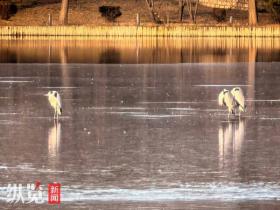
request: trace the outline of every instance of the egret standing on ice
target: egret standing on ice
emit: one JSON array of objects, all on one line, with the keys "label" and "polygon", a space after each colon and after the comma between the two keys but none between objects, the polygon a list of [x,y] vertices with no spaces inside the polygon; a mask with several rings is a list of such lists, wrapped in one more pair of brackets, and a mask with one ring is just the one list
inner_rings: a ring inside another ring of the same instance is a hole
[{"label": "egret standing on ice", "polygon": [[236,87],[231,90],[231,94],[232,94],[236,102],[239,112],[239,118],[241,113],[241,112],[245,112],[246,107],[245,103],[245,99],[242,89],[240,87]]},{"label": "egret standing on ice", "polygon": [[58,92],[56,91],[50,91],[45,95],[48,96],[48,99],[51,106],[53,107],[54,111],[54,119],[58,119],[58,115],[61,115],[62,113],[62,107],[61,98]]},{"label": "egret standing on ice", "polygon": [[235,114],[235,109],[237,105],[233,95],[232,94],[229,90],[225,89],[223,90],[219,93],[218,100],[218,104],[221,106],[226,106],[228,109],[228,119],[230,114]]}]

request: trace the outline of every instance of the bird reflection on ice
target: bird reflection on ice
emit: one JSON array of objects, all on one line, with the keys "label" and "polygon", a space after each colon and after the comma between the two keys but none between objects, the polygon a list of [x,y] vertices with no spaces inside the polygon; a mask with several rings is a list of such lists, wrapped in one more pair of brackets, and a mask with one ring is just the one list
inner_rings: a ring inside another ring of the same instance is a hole
[{"label": "bird reflection on ice", "polygon": [[49,129],[48,140],[48,156],[51,158],[57,158],[59,153],[60,142],[61,138],[61,126],[60,122],[54,122],[54,126]]},{"label": "bird reflection on ice", "polygon": [[231,121],[224,123],[221,124],[219,128],[219,165],[221,169],[229,167],[232,167],[238,163],[241,155],[242,147],[243,141],[244,143],[245,129],[244,120],[239,120],[241,121]]}]

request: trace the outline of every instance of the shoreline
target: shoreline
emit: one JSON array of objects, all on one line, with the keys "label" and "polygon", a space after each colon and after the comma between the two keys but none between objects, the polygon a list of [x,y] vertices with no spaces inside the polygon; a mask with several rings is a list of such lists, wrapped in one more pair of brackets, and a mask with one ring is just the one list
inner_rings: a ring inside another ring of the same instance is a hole
[{"label": "shoreline", "polygon": [[179,25],[170,25],[168,26],[98,26],[0,26],[0,37],[62,37],[66,36],[103,37],[253,37],[280,37],[280,25],[258,26],[253,27],[241,26],[209,26],[189,25],[185,26]]}]

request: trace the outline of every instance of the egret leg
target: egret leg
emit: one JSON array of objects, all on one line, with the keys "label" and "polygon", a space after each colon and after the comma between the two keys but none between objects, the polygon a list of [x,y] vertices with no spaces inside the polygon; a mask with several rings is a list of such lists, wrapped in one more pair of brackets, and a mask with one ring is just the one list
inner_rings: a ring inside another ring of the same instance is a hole
[{"label": "egret leg", "polygon": [[54,118],[53,116],[54,120],[56,115],[56,110],[54,110]]},{"label": "egret leg", "polygon": [[58,119],[58,111],[56,106],[56,119]]},{"label": "egret leg", "polygon": [[58,113],[56,108],[55,113],[55,119],[57,119],[57,113]]},{"label": "egret leg", "polygon": [[232,113],[232,111],[229,107],[228,110],[228,121],[230,120],[230,116]]}]

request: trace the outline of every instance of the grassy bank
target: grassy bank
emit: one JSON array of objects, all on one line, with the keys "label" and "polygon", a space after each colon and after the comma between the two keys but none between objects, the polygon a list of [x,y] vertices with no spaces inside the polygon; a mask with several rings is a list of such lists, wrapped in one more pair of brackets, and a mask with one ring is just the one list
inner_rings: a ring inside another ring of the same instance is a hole
[{"label": "grassy bank", "polygon": [[0,27],[0,36],[20,37],[39,36],[96,36],[119,37],[280,37],[280,26],[247,27],[235,27],[219,26],[215,27],[205,26],[195,26],[171,25],[169,26],[142,26],[138,27],[134,26],[4,26]]},{"label": "grassy bank", "polygon": [[[126,25],[135,25],[136,21],[136,14],[139,14],[141,24],[145,25],[153,23],[145,0],[93,0],[75,0],[71,1],[70,0],[68,21],[69,25],[92,26]],[[38,4],[20,9],[15,15],[11,16],[9,20],[0,20],[0,26],[47,26],[49,14],[52,16],[52,25],[59,25],[58,18],[61,5],[61,0],[37,0]],[[201,25],[215,25],[224,26],[230,24],[230,17],[232,17],[232,24],[235,26],[244,26],[248,25],[248,12],[245,10],[235,10],[233,9],[227,10],[225,19],[218,21],[216,16],[213,15],[213,8],[207,7],[200,4],[197,11],[196,24]],[[155,0],[155,9],[162,21],[166,23],[168,16],[169,23],[180,23],[178,0]],[[99,7],[104,5],[113,6],[119,6],[121,9],[122,15],[112,22],[103,17],[99,11]],[[271,14],[267,12],[258,12],[258,24],[264,26],[273,24],[277,24]],[[182,21],[183,24],[192,24],[191,18],[189,16],[186,7],[185,9]],[[25,1],[32,1],[30,0],[22,0]],[[53,3],[46,3],[48,2],[55,2]]]}]

